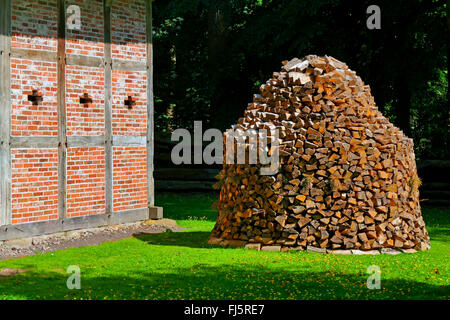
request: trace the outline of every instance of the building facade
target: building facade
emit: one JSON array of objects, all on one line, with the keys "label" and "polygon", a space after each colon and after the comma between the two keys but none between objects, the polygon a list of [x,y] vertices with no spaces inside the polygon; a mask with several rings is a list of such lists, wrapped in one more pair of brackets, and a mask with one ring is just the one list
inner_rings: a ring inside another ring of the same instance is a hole
[{"label": "building facade", "polygon": [[0,240],[26,237],[69,230],[123,223],[162,217],[162,209],[154,206],[153,167],[153,102],[152,15],[151,0],[0,0],[0,219]]}]

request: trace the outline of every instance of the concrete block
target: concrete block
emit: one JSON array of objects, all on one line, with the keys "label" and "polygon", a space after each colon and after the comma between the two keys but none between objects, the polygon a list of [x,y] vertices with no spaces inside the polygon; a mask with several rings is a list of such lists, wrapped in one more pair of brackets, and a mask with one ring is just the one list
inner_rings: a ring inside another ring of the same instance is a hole
[{"label": "concrete block", "polygon": [[315,247],[311,246],[307,246],[307,251],[319,253],[327,253],[327,250],[324,248]]},{"label": "concrete block", "polygon": [[163,217],[163,209],[162,207],[158,207],[154,206],[156,207],[150,207],[149,210],[149,218],[152,219],[162,219]]},{"label": "concrete block", "polygon": [[259,243],[249,243],[245,245],[245,246],[246,249],[250,249],[260,251],[261,249],[261,244]]},{"label": "concrete block", "polygon": [[377,255],[381,253],[377,250],[365,250],[367,251],[361,250],[351,250],[353,254],[358,255]]},{"label": "concrete block", "polygon": [[281,246],[263,246],[261,249],[261,251],[277,251],[277,252],[281,251]]}]

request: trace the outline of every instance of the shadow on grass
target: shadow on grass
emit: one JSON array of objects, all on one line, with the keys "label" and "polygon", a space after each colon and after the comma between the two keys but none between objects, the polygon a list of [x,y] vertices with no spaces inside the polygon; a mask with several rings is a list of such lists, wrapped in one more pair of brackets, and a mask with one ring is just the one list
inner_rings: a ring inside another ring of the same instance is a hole
[{"label": "shadow on grass", "polygon": [[[166,232],[158,234],[151,234],[141,233],[132,235],[136,238],[146,243],[154,245],[177,246],[193,248],[214,248],[221,247],[217,245],[211,245],[207,243],[211,234],[210,232],[196,231],[191,232]],[[430,228],[429,234],[432,241],[438,241],[447,242],[450,237],[450,230],[441,228]]]},{"label": "shadow on grass", "polygon": [[192,248],[207,248],[220,247],[216,245],[211,245],[207,243],[211,234],[210,232],[195,231],[193,232],[168,232],[163,232],[165,233],[153,234],[140,233],[132,235],[136,238],[148,244],[156,245],[179,246],[187,247]]},{"label": "shadow on grass", "polygon": [[[30,271],[11,277],[0,278],[0,299],[162,299],[300,299],[450,299],[450,287],[437,284],[424,276],[411,279],[395,278],[385,279],[382,274],[380,290],[369,290],[366,285],[367,277],[366,270],[355,268],[349,272],[335,271],[329,265],[327,271],[314,269],[308,263],[282,266],[271,260],[237,260],[233,263],[213,259],[207,263],[186,262],[186,266],[179,267],[177,257],[174,256],[162,263],[151,263],[134,267],[130,269],[120,269],[109,266],[103,267],[89,263],[85,265],[81,264],[81,290],[68,290],[66,284],[68,277],[64,270],[48,270],[41,272],[32,266],[21,267]],[[159,234],[136,234],[135,238],[152,245],[175,246],[194,248],[213,248],[218,246],[206,244],[211,232],[167,232]],[[133,257],[138,261],[143,259],[138,255]]]},{"label": "shadow on grass", "polygon": [[111,275],[95,273],[91,270],[82,269],[81,290],[70,290],[66,288],[67,274],[53,272],[39,273],[33,271],[13,277],[0,280],[0,298],[39,299],[270,299],[430,299],[449,299],[449,287],[434,285],[423,282],[400,279],[382,279],[382,286],[380,290],[369,290],[366,285],[367,277],[364,273],[352,274],[321,272],[283,270],[246,264],[225,264],[215,267],[199,264],[188,268],[174,268],[166,273],[160,273],[158,268],[144,272],[127,273],[126,269],[119,274]]},{"label": "shadow on grass", "polygon": [[432,241],[437,241],[448,242],[450,238],[450,229],[442,228],[434,228],[433,227],[426,229],[428,230],[429,236]]}]

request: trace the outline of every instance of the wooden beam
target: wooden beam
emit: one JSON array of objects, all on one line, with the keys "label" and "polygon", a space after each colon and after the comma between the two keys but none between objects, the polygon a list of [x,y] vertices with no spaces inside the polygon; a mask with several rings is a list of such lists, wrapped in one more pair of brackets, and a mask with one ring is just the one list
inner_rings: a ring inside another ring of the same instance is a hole
[{"label": "wooden beam", "polygon": [[66,57],[67,65],[83,66],[88,67],[90,67],[103,68],[104,62],[102,58],[79,55],[73,54],[67,54],[67,59]]},{"label": "wooden beam", "polygon": [[58,148],[59,144],[59,137],[39,136],[11,136],[10,140],[10,144],[11,148]]},{"label": "wooden beam", "polygon": [[147,41],[146,45],[147,57],[147,195],[149,208],[150,207],[154,206],[154,180],[153,176],[154,166],[154,109],[153,76],[153,51],[152,28],[152,0],[146,0],[146,35]]},{"label": "wooden beam", "polygon": [[150,218],[150,208],[140,208],[131,210],[119,211],[109,215],[105,214],[82,216],[75,217],[56,220],[42,221],[17,225],[8,224],[6,225],[0,226],[0,241],[38,236],[60,232],[90,228],[102,227],[140,221],[144,221]]},{"label": "wooden beam", "polygon": [[66,86],[65,82],[66,78],[65,40],[65,25],[66,21],[65,16],[65,0],[58,0],[57,4],[58,14],[58,22],[57,31],[58,35],[57,46],[57,104],[58,126],[58,206],[59,219],[66,219],[66,170],[67,145],[66,122],[66,107],[65,102]]},{"label": "wooden beam", "polygon": [[11,162],[10,143],[11,111],[11,85],[10,80],[11,76],[10,63],[11,37],[11,0],[0,0],[0,116],[0,198],[1,202],[0,207],[0,225],[5,225],[10,223],[11,219]]},{"label": "wooden beam", "polygon": [[144,136],[127,136],[113,135],[113,146],[121,146],[125,147],[130,146],[146,146],[146,137]]},{"label": "wooden beam", "polygon": [[53,51],[48,51],[36,50],[20,48],[11,48],[11,57],[29,60],[48,61],[53,62],[57,61],[57,53]]},{"label": "wooden beam", "polygon": [[68,147],[104,147],[106,143],[105,138],[104,136],[69,136],[68,135],[67,140]]},{"label": "wooden beam", "polygon": [[112,59],[112,69],[114,70],[129,71],[146,71],[147,69],[147,62],[132,61],[117,59]]},{"label": "wooden beam", "polygon": [[[11,48],[11,57],[29,60],[45,61],[54,62],[58,60],[57,53],[53,51],[39,50],[20,48]],[[66,65],[92,67],[103,68],[105,62],[103,58],[74,54],[66,54]],[[123,60],[121,59],[112,59],[112,70],[131,71],[147,71],[147,62]]]},{"label": "wooden beam", "polygon": [[[31,60],[45,61],[54,62],[58,60],[57,53],[53,51],[38,50],[21,48],[11,48],[11,57],[16,58]],[[74,54],[66,54],[66,65],[92,67],[103,68],[105,62],[103,58]],[[147,62],[123,60],[121,59],[112,59],[112,70],[131,71],[147,71]]]},{"label": "wooden beam", "polygon": [[[10,146],[12,149],[17,148],[58,148],[59,144],[59,138],[51,136],[11,136],[10,141]],[[67,136],[67,148],[78,147],[104,147],[106,144],[105,136]],[[145,136],[113,136],[113,146],[121,146],[125,147],[130,146],[146,146],[146,141]]]},{"label": "wooden beam", "polygon": [[104,24],[104,60],[105,102],[105,109],[104,113],[105,119],[105,192],[105,208],[106,214],[111,214],[113,211],[113,159],[112,136],[112,49],[111,44],[112,40],[111,33],[111,0],[104,0],[103,4]]}]

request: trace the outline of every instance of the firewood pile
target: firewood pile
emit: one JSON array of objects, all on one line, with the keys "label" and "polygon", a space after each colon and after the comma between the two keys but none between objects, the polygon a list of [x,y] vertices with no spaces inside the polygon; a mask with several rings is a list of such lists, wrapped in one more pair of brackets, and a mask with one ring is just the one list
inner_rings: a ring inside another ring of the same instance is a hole
[{"label": "firewood pile", "polygon": [[417,173],[412,139],[408,138],[382,115],[376,106],[369,87],[346,64],[328,56],[322,57],[311,55],[304,58],[284,62],[280,72],[275,72],[272,78],[260,87],[260,94],[255,94],[244,115],[233,128],[243,130],[255,130],[275,127],[279,133],[279,171],[273,175],[260,175],[260,165],[224,164],[217,185],[220,190],[220,197],[217,203],[218,218],[209,243],[266,250],[282,251],[291,249],[348,254],[413,252],[430,248],[429,239],[421,213],[418,188],[421,183]]}]

